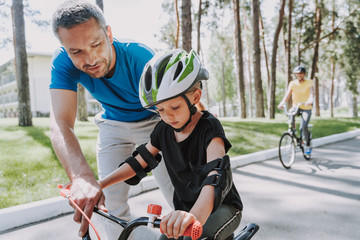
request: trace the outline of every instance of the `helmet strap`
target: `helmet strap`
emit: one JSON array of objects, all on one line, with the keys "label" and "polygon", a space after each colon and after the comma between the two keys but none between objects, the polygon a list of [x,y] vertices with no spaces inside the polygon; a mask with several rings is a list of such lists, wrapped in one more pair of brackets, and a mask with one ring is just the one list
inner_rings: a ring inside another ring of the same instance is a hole
[{"label": "helmet strap", "polygon": [[196,113],[197,109],[195,106],[195,104],[191,104],[191,103],[185,94],[180,95],[184,98],[188,106],[190,113],[190,115],[188,121],[180,128],[173,128],[175,132],[180,132],[191,122],[192,116],[193,115]]}]

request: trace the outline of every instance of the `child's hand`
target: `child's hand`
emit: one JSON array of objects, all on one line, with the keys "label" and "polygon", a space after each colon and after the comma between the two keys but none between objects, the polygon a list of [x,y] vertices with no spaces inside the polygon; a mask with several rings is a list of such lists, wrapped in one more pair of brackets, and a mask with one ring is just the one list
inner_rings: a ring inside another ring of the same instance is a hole
[{"label": "child's hand", "polygon": [[160,228],[167,238],[173,238],[177,239],[181,236],[182,236],[188,226],[196,220],[196,218],[193,214],[183,211],[177,210],[179,211],[173,211],[166,215],[162,220],[160,224]]}]

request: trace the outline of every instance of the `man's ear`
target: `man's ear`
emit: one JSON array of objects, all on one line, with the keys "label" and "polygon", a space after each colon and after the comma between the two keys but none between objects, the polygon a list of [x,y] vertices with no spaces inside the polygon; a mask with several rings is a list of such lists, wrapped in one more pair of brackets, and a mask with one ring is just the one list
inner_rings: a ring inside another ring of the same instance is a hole
[{"label": "man's ear", "polygon": [[111,44],[113,43],[113,37],[111,28],[108,24],[106,28],[106,33],[108,37]]}]

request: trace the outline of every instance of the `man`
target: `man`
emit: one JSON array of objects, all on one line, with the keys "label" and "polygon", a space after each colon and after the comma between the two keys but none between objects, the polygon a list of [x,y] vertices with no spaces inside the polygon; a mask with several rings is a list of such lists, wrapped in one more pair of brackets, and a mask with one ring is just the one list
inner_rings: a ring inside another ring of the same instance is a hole
[{"label": "man", "polygon": [[[308,129],[308,125],[312,113],[313,91],[313,80],[305,80],[306,69],[302,66],[299,66],[293,69],[294,74],[295,72],[296,80],[290,82],[288,89],[284,97],[278,106],[278,108],[283,109],[283,105],[287,102],[291,95],[294,108],[300,103],[306,103],[301,105],[300,106],[298,112],[295,116],[297,116],[301,114],[300,135],[304,137],[306,142],[305,150],[305,154],[311,154],[310,139],[310,133]],[[293,126],[295,123],[293,121]]]},{"label": "man", "polygon": [[[148,141],[151,132],[159,120],[157,116],[143,108],[138,97],[138,85],[144,66],[152,57],[154,53],[147,47],[138,43],[120,42],[113,38],[111,28],[107,25],[100,9],[91,3],[70,0],[62,4],[53,15],[53,31],[63,46],[54,53],[52,66],[50,90],[52,103],[51,116],[51,138],[54,149],[59,159],[72,183],[71,195],[74,200],[87,215],[91,217],[94,205],[103,210],[106,196],[106,206],[112,214],[126,218],[130,217],[128,201],[129,184],[121,183],[102,192],[83,154],[74,131],[77,107],[77,83],[81,84],[101,103],[103,111],[95,117],[95,122],[99,128],[97,147],[98,174],[100,179],[104,177],[117,168],[134,151],[134,147]],[[164,165],[160,161],[160,169],[153,172],[158,183],[168,184],[170,181]],[[83,220],[79,211],[75,210],[74,221],[81,223],[79,231],[80,236],[84,236],[89,224]],[[117,239],[121,231],[118,226],[111,226],[111,223],[106,223],[108,239]],[[172,198],[172,190],[169,183],[167,191],[161,185],[160,188],[165,196]]]}]

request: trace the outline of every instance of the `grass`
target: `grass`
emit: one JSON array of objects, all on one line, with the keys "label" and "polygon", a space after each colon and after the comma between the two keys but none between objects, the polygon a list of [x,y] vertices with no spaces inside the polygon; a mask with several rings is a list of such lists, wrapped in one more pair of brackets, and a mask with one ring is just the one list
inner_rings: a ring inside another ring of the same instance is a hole
[{"label": "grass", "polygon": [[[64,170],[56,157],[51,145],[49,129],[49,118],[33,118],[33,127],[21,127],[17,126],[17,119],[0,119],[0,208],[4,208],[16,205],[53,197],[58,196],[57,184],[69,182]],[[277,147],[280,135],[287,129],[286,119],[281,116],[274,120],[262,119],[248,119],[244,120],[236,118],[220,118],[225,130],[226,134],[233,146],[228,154],[234,156],[258,151],[270,148]],[[340,118],[318,118],[314,117],[311,121],[313,125],[313,137],[317,138],[329,135],[348,131],[356,129],[360,129],[360,121],[355,119],[342,117]],[[75,131],[86,158],[96,174],[96,166],[95,149],[98,130],[91,118],[89,122],[76,122]]]},{"label": "grass", "polygon": [[[69,181],[66,174],[56,156],[52,148],[50,139],[49,118],[33,118],[33,127],[17,127],[17,119],[0,119],[0,163],[1,167],[0,174],[0,208],[4,208],[20,204],[53,197],[58,195],[57,184],[61,183],[65,183]],[[75,130],[85,155],[92,169],[96,171],[95,147],[97,135],[97,127],[91,122],[78,122],[76,126]]]}]

